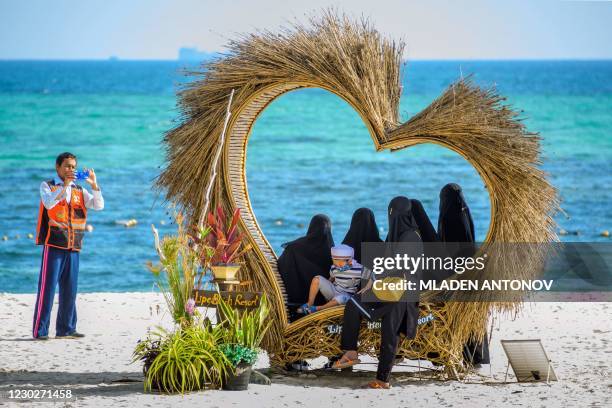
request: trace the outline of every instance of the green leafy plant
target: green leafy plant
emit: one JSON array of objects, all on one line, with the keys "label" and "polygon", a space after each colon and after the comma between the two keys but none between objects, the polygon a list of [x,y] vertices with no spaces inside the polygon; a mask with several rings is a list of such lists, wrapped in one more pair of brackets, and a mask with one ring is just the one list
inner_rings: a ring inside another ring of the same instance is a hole
[{"label": "green leafy plant", "polygon": [[194,248],[190,235],[185,230],[181,213],[175,216],[178,227],[177,236],[164,237],[160,243],[156,228],[152,226],[155,239],[155,244],[160,260],[158,265],[148,261],[147,266],[154,276],[157,284],[163,294],[169,309],[175,322],[180,325],[189,325],[193,323],[193,307],[191,298],[195,278],[200,272],[200,265],[198,253]]},{"label": "green leafy plant", "polygon": [[133,354],[133,362],[140,360],[144,362],[145,380],[144,385],[145,391],[155,388],[167,393],[185,392],[207,388],[219,388],[222,382],[227,376],[232,364],[221,349],[219,343],[223,337],[223,329],[219,326],[213,327],[209,325],[195,325],[180,328],[174,332],[168,332],[160,328],[147,339],[138,343]]},{"label": "green leafy plant", "polygon": [[221,350],[231,363],[233,367],[237,367],[241,363],[248,365],[252,365],[257,361],[258,351],[254,349],[238,344],[222,344],[220,347]]},{"label": "green leafy plant", "polygon": [[257,349],[261,343],[265,334],[271,325],[271,320],[267,319],[269,312],[269,306],[266,295],[263,295],[261,299],[258,307],[252,310],[240,310],[233,308],[221,297],[218,306],[222,322],[218,325],[224,328],[223,342],[226,344],[240,345],[252,349]]}]

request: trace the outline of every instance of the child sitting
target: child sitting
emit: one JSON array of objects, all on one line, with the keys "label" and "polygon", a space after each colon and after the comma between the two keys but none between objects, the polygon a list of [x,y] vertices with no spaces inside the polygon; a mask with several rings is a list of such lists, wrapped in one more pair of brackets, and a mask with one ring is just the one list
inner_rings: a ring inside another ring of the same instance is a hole
[{"label": "child sitting", "polygon": [[[322,276],[316,276],[312,279],[309,294],[308,302],[303,305],[298,309],[298,313],[308,314],[334,306],[344,304],[357,292],[362,278],[363,266],[353,259],[354,253],[354,249],[347,245],[342,244],[331,248],[331,252],[333,264],[330,269],[330,278],[329,280]],[[314,301],[319,291],[328,302],[320,306],[314,306]]]}]

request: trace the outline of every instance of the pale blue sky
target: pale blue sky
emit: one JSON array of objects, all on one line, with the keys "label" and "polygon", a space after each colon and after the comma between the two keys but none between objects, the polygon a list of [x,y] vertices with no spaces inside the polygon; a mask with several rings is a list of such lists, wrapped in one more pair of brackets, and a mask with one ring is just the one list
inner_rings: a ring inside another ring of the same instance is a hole
[{"label": "pale blue sky", "polygon": [[304,20],[304,14],[332,5],[354,16],[365,15],[371,18],[379,30],[393,37],[404,39],[407,44],[406,57],[412,59],[457,59],[612,58],[612,1],[508,0],[399,0],[395,1],[375,0],[325,1],[317,0],[216,1],[194,0],[108,0],[102,1],[78,0],[0,0],[0,59],[105,59],[112,55],[125,59],[176,59],[179,47],[194,46],[207,51],[219,51],[234,33],[252,31],[259,28],[273,29],[293,18]]}]

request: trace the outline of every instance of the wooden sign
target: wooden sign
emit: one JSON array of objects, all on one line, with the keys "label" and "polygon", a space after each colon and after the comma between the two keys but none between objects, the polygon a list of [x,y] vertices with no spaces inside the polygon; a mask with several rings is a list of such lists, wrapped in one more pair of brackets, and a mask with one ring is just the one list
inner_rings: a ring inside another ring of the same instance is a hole
[{"label": "wooden sign", "polygon": [[198,290],[194,289],[192,293],[193,298],[196,302],[196,306],[203,307],[217,307],[221,296],[223,297],[224,301],[232,307],[240,309],[253,309],[258,307],[260,303],[262,292],[240,292],[234,291],[230,292],[224,291],[219,292],[206,290]]}]

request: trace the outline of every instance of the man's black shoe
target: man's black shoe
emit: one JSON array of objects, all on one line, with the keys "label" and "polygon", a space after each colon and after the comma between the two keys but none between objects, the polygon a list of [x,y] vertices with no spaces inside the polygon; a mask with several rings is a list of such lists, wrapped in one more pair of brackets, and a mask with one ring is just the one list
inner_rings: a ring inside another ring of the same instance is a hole
[{"label": "man's black shoe", "polygon": [[76,331],[72,333],[67,335],[60,336],[56,336],[56,338],[61,339],[70,339],[81,338],[85,337],[85,335]]}]

